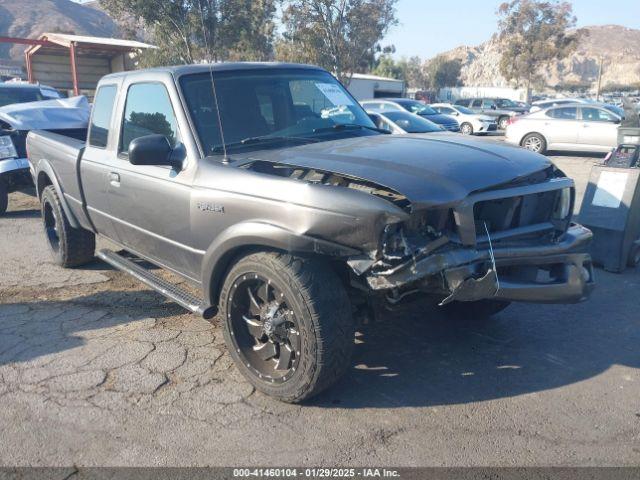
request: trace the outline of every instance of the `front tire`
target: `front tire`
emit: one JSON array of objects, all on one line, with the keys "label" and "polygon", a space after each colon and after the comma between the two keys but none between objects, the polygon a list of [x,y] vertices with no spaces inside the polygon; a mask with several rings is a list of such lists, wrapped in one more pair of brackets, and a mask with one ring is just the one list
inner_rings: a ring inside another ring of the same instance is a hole
[{"label": "front tire", "polygon": [[472,135],[474,132],[473,127],[470,123],[466,122],[465,122],[461,124],[460,128],[460,132],[463,134],[468,135]]},{"label": "front tire", "polygon": [[509,117],[505,116],[498,118],[498,129],[502,130],[506,130],[507,127],[509,122]]},{"label": "front tire", "polygon": [[521,146],[528,150],[532,151],[536,153],[544,154],[546,152],[547,146],[545,138],[541,135],[537,133],[526,134],[521,143]]},{"label": "front tire", "polygon": [[346,372],[350,365],[355,333],[350,302],[342,283],[335,273],[317,258],[304,258],[268,252],[261,252],[246,256],[235,264],[226,277],[220,298],[220,312],[224,317],[224,335],[231,355],[240,371],[256,389],[285,402],[300,402],[317,394],[331,385]]},{"label": "front tire", "polygon": [[486,299],[482,300],[469,302],[463,302],[453,301],[439,308],[447,315],[462,319],[486,319],[506,309],[511,303],[507,301]]},{"label": "front tire", "polygon": [[83,265],[93,260],[95,249],[95,236],[92,232],[79,228],[73,228],[69,223],[55,188],[50,184],[43,191],[41,195],[41,211],[43,224],[48,244],[54,260],[57,265],[67,268]]}]

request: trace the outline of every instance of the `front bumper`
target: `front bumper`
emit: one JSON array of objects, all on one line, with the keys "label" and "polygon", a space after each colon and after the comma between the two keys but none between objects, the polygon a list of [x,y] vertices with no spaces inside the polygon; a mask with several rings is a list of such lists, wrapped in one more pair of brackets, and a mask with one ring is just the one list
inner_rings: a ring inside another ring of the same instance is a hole
[{"label": "front bumper", "polygon": [[384,272],[370,272],[366,277],[368,285],[372,290],[413,289],[431,291],[429,280],[438,277],[445,303],[449,301],[473,301],[490,298],[512,301],[543,303],[576,303],[587,299],[594,287],[593,270],[590,255],[585,253],[592,236],[591,231],[575,223],[568,230],[561,240],[556,243],[535,246],[497,247],[493,250],[495,262],[494,272],[490,249],[459,248],[432,254],[423,258],[409,261]]},{"label": "front bumper", "polygon": [[10,158],[6,159],[0,159],[0,174],[19,171],[29,171],[29,163],[27,158]]}]

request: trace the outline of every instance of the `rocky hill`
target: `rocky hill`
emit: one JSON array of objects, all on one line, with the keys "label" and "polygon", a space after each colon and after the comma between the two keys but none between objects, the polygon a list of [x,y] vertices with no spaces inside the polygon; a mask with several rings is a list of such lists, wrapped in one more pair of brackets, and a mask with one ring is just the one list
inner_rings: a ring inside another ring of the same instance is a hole
[{"label": "rocky hill", "polygon": [[[593,83],[597,81],[600,58],[604,58],[602,85],[613,84],[629,85],[640,82],[640,31],[615,25],[583,27],[583,35],[575,52],[567,58],[550,66],[542,72],[547,86]],[[509,84],[499,72],[499,64],[501,56],[501,47],[498,41],[492,39],[476,47],[462,46],[444,53],[445,57],[458,59],[463,63],[462,78],[465,85],[474,86],[508,86]]]},{"label": "rocky hill", "polygon": [[[44,32],[58,32],[107,37],[116,35],[117,30],[116,24],[110,17],[99,9],[77,3],[70,0],[0,0],[0,35],[27,38],[36,38]],[[21,60],[25,49],[25,45],[0,44],[0,60]]]}]

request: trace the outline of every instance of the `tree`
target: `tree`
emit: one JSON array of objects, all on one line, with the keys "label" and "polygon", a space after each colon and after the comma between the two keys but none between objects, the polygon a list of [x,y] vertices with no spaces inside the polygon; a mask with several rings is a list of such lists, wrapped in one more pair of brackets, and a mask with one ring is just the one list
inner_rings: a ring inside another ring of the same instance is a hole
[{"label": "tree", "polygon": [[160,48],[145,52],[141,62],[147,66],[174,63],[195,63],[203,61],[232,60],[266,60],[273,56],[273,47],[275,4],[277,0],[101,0],[101,6],[122,24],[130,34],[134,33],[132,25],[142,24],[149,32],[150,40]]},{"label": "tree", "polygon": [[391,56],[386,54],[382,55],[377,59],[375,67],[372,69],[371,73],[375,75],[402,80],[406,80],[405,73],[403,67],[400,63],[395,61]]},{"label": "tree", "polygon": [[576,48],[579,38],[579,32],[570,33],[568,29],[575,26],[576,20],[572,13],[571,3],[554,0],[514,0],[504,3],[498,8],[499,22],[499,31],[498,38],[502,41],[504,49],[500,63],[500,71],[507,80],[514,80],[518,85],[525,84],[528,102],[530,98],[532,84],[541,81],[540,70],[553,61],[563,59]]},{"label": "tree", "polygon": [[283,60],[318,64],[331,71],[344,83],[348,83],[353,72],[367,69],[379,48],[379,43],[390,27],[396,24],[395,9],[396,0],[284,0],[282,21],[284,28],[283,37],[276,47],[276,57]]},{"label": "tree", "polygon": [[426,74],[428,87],[436,91],[444,87],[460,86],[460,77],[462,65],[460,60],[456,59],[449,59],[442,55],[439,55],[429,61],[426,67]]}]

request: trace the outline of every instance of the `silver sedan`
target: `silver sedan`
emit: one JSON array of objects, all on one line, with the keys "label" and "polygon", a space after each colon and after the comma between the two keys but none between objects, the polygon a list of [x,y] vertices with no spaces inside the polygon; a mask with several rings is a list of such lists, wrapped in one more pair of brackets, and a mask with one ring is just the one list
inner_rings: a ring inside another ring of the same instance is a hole
[{"label": "silver sedan", "polygon": [[617,145],[617,130],[622,118],[600,105],[580,104],[570,104],[557,106],[534,112],[525,116],[512,118],[506,130],[505,140],[510,143],[519,145],[535,152],[542,153],[548,150],[586,151],[593,152],[607,152]]}]

